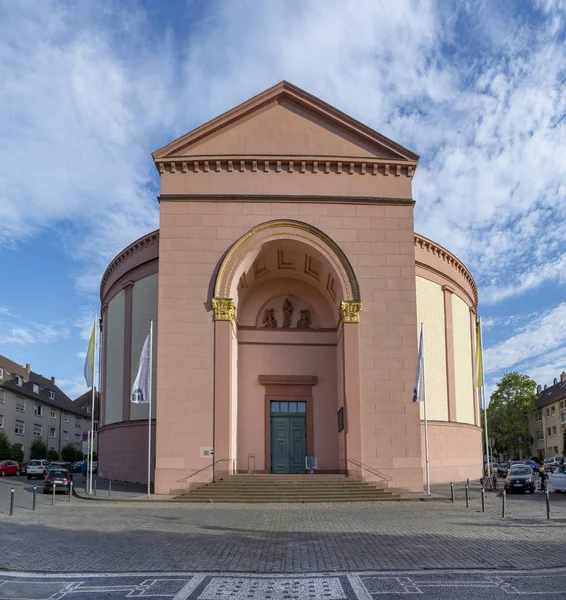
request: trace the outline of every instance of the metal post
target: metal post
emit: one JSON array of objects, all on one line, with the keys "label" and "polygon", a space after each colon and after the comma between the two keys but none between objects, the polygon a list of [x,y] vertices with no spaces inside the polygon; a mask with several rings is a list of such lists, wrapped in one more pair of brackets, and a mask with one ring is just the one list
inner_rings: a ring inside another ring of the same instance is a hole
[{"label": "metal post", "polygon": [[71,503],[71,500],[73,492],[73,483],[71,480],[69,490],[69,498],[68,502]]},{"label": "metal post", "polygon": [[545,492],[546,507],[547,519],[548,521],[550,518],[550,509],[549,492],[548,487],[546,487]]},{"label": "metal post", "polygon": [[485,512],[485,491],[482,485],[481,494],[481,498],[482,512]]},{"label": "metal post", "polygon": [[470,505],[469,502],[469,486],[470,485],[466,484],[465,489],[465,494],[466,506],[468,509]]},{"label": "metal post", "polygon": [[56,483],[57,482],[53,481],[53,485],[52,502],[52,506],[54,506],[55,499],[56,487]]},{"label": "metal post", "polygon": [[10,505],[10,516],[13,516],[14,504],[14,488],[11,488]]},{"label": "metal post", "polygon": [[502,518],[505,518],[506,516],[506,490],[504,489],[502,493]]},{"label": "metal post", "polygon": [[451,500],[453,504],[455,501],[454,485],[455,484],[451,482],[450,487],[451,485]]},{"label": "metal post", "polygon": [[109,483],[108,496],[111,497],[111,480],[109,480]]},{"label": "metal post", "polygon": [[32,509],[34,512],[36,509],[36,494],[37,486],[34,486],[33,489]]}]

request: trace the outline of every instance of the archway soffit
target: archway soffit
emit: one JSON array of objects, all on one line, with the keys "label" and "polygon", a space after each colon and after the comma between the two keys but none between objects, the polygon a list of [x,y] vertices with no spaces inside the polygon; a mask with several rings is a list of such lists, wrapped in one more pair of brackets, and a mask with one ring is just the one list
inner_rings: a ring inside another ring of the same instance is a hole
[{"label": "archway soffit", "polygon": [[[360,289],[355,273],[347,257],[338,244],[322,231],[311,225],[300,221],[290,220],[274,220],[257,225],[233,244],[225,256],[219,269],[214,288],[214,294],[216,298],[227,298],[235,269],[244,257],[257,244],[268,241],[270,237],[274,237],[279,234],[275,232],[271,235],[260,237],[257,242],[247,245],[255,237],[267,231],[278,229],[288,229],[282,235],[288,239],[302,238],[309,242],[318,246],[322,253],[331,259],[338,273],[342,276],[344,288],[346,293],[346,300],[354,302],[360,302]],[[307,239],[304,233],[310,234],[319,240]]]}]

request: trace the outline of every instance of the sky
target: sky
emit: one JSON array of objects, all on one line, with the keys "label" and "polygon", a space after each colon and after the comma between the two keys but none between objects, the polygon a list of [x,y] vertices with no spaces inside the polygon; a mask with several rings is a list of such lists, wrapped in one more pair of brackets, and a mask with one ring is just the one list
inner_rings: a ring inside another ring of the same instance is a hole
[{"label": "sky", "polygon": [[413,181],[416,231],[444,245],[467,265],[478,285],[484,333],[484,359],[488,394],[506,371],[517,370],[548,386],[566,367],[566,0],[481,1],[385,0],[215,1],[177,0],[17,1],[0,3],[0,267],[3,283],[0,298],[0,353],[56,381],[73,398],[86,390],[82,365],[94,314],[99,312],[99,281],[110,259],[135,239],[158,227],[158,177],[150,152],[285,78],[422,156]]}]

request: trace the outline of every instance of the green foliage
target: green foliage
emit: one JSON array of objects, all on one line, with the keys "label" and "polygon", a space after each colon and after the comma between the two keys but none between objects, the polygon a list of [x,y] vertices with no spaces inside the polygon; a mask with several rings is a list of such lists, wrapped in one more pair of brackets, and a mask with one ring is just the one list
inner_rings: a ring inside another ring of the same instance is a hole
[{"label": "green foliage", "polygon": [[51,462],[55,461],[59,461],[59,453],[55,450],[51,450],[50,448],[47,453],[47,460]]},{"label": "green foliage", "polygon": [[0,431],[0,460],[5,460],[11,458],[11,448],[7,434],[3,431]]},{"label": "green foliage", "polygon": [[23,463],[24,459],[24,452],[20,443],[15,443],[11,445],[10,452],[10,458],[15,461],[19,463]]},{"label": "green foliage", "polygon": [[48,452],[47,445],[41,440],[36,438],[31,445],[30,450],[30,459],[47,459],[47,450]]},{"label": "green foliage", "polygon": [[494,446],[499,453],[506,452],[516,459],[529,454],[532,442],[528,427],[528,418],[535,410],[536,384],[530,377],[514,372],[509,372],[504,375],[491,396],[490,403],[487,409],[488,429],[489,438],[494,438]]},{"label": "green foliage", "polygon": [[82,454],[81,456],[79,452],[79,455],[77,459],[77,451],[72,443],[67,443],[61,450],[61,458],[63,461],[72,463],[82,458]]}]

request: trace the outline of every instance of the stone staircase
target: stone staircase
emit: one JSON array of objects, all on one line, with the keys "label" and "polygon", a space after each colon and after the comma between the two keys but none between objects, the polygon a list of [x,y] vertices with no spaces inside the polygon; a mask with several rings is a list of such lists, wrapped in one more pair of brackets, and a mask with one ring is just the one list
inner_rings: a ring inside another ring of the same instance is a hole
[{"label": "stone staircase", "polygon": [[288,503],[351,502],[384,501],[396,500],[401,497],[385,489],[379,489],[365,482],[340,475],[289,475],[257,474],[255,475],[234,475],[214,483],[209,483],[178,496],[176,500],[188,502],[273,503],[283,502]]}]

